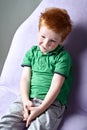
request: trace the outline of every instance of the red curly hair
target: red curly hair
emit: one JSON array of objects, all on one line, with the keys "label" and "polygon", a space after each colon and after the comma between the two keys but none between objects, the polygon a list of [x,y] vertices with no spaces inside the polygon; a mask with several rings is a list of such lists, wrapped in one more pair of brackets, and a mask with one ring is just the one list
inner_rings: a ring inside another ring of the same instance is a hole
[{"label": "red curly hair", "polygon": [[45,25],[50,29],[57,33],[60,33],[62,38],[62,42],[72,30],[72,26],[71,22],[70,17],[65,9],[63,9],[52,7],[54,8],[48,8],[42,13],[41,13],[39,21],[39,23],[38,27],[40,31],[40,27],[44,25]]}]

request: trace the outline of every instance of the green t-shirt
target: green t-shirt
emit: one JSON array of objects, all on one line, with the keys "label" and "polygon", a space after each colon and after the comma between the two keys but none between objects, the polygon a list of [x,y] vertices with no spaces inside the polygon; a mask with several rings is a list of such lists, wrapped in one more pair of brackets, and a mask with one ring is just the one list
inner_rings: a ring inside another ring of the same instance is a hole
[{"label": "green t-shirt", "polygon": [[46,54],[43,54],[40,50],[39,46],[33,46],[30,50],[29,49],[25,55],[24,60],[23,58],[22,66],[26,66],[31,67],[32,72],[31,77],[30,88],[29,97],[31,98],[35,98],[44,99],[50,87],[53,75],[55,74],[53,73],[57,73],[65,77],[65,80],[60,92],[57,97],[57,101],[58,100],[64,105],[66,105],[67,101],[67,97],[70,91],[72,78],[71,70],[72,68],[72,64],[70,56],[68,52],[64,50],[63,46],[61,46],[59,45],[55,50]]}]

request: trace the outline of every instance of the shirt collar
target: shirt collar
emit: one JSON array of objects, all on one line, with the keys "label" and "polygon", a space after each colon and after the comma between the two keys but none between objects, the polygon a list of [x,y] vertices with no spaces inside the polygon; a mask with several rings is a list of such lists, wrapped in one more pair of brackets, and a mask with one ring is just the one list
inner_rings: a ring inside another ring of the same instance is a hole
[{"label": "shirt collar", "polygon": [[64,51],[64,46],[60,45],[58,45],[58,47],[54,50],[45,54],[41,52],[39,47],[38,45],[38,49],[42,54],[43,55],[51,55],[55,54],[56,55],[62,51],[63,49]]}]

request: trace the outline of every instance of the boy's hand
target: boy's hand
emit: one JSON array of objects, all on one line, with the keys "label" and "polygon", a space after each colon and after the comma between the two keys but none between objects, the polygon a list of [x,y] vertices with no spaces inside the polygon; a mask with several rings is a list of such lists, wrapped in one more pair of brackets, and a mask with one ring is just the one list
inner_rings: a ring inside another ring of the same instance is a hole
[{"label": "boy's hand", "polygon": [[34,106],[32,102],[29,100],[28,100],[23,103],[24,107],[23,115],[24,119],[22,120],[26,121],[28,118],[30,112],[29,108],[30,110],[30,107]]},{"label": "boy's hand", "polygon": [[31,107],[29,108],[30,114],[28,116],[26,123],[26,127],[28,127],[33,119],[34,119],[39,115],[42,113],[40,107]]}]

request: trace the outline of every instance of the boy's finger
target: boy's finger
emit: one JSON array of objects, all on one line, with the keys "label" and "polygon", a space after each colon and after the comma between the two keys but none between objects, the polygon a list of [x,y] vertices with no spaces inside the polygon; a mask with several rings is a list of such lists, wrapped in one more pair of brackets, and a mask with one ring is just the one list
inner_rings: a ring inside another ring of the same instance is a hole
[{"label": "boy's finger", "polygon": [[26,127],[28,127],[30,124],[29,120],[27,119],[26,123]]}]

